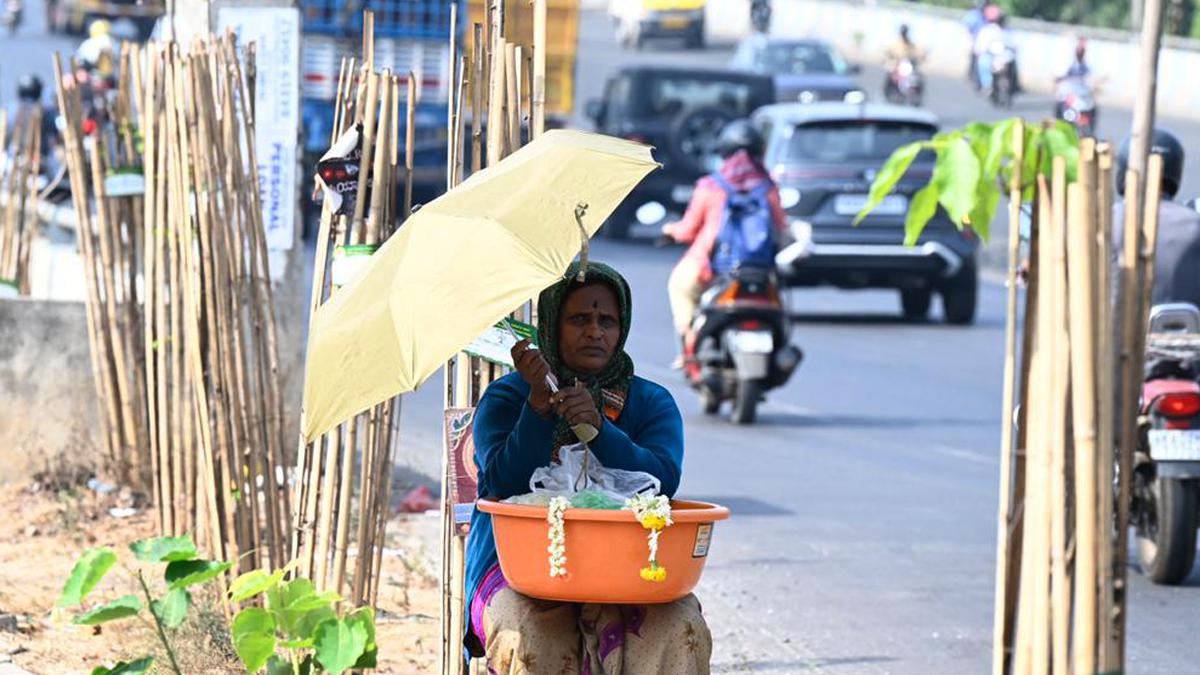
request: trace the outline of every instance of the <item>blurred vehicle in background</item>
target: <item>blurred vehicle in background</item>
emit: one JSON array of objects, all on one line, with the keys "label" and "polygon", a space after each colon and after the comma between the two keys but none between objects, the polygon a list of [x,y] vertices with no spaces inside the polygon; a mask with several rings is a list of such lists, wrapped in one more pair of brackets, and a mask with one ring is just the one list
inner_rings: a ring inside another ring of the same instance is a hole
[{"label": "blurred vehicle in background", "polygon": [[705,0],[609,0],[608,12],[615,25],[619,42],[624,48],[641,49],[647,39],[681,39],[687,48],[702,49],[705,43]]},{"label": "blurred vehicle in background", "polygon": [[778,39],[756,34],[743,39],[739,44],[731,63],[732,69],[768,75],[774,78],[777,101],[809,103],[828,101],[863,103],[867,96],[852,77],[860,72],[858,66],[848,65],[833,47],[820,40]]},{"label": "blurred vehicle in background", "polygon": [[[603,99],[587,102],[587,113],[598,132],[648,144],[657,148],[656,157],[663,168],[648,175],[607,220],[602,232],[610,238],[624,238],[635,221],[657,226],[686,207],[697,179],[714,168],[712,162],[720,159],[714,150],[720,131],[731,121],[749,116],[755,110],[775,100],[774,83],[771,77],[749,73],[650,66],[632,66],[621,69],[607,81]],[[649,207],[643,214],[653,213],[658,217],[636,216],[641,207]]]},{"label": "blurred vehicle in background", "polygon": [[900,59],[889,72],[885,86],[885,98],[889,103],[920,107],[922,103],[924,82],[923,77],[914,60],[910,59]]},{"label": "blurred vehicle in background", "polygon": [[112,35],[124,39],[144,39],[151,34],[156,22],[165,12],[165,0],[46,0],[47,24],[52,31],[71,34],[83,34],[95,20],[108,20],[112,25]]},{"label": "blurred vehicle in background", "polygon": [[14,35],[17,31],[23,19],[23,13],[24,9],[22,0],[4,0],[3,8],[0,12],[0,23],[3,24],[9,35]]},{"label": "blurred vehicle in background", "polygon": [[[448,0],[394,0],[387,2],[343,2],[339,0],[301,0],[303,43],[301,49],[301,105],[304,172],[310,175],[318,160],[330,146],[333,129],[334,103],[342,58],[361,58],[364,8],[375,12],[375,70],[389,69],[406,81],[408,72],[416,73],[418,95],[414,134],[414,199],[421,203],[444,190],[447,140],[446,115],[451,80],[449,62],[450,13]],[[467,25],[467,21],[459,21],[460,30]]]},{"label": "blurred vehicle in background", "polygon": [[1093,136],[1097,117],[1097,108],[1094,89],[1085,77],[1067,77],[1059,80],[1056,87],[1055,117],[1063,120],[1073,125],[1080,137]]},{"label": "blurred vehicle in background", "polygon": [[870,185],[891,152],[908,143],[931,139],[938,130],[936,118],[930,113],[910,107],[823,103],[806,105],[782,104],[767,107],[754,114],[754,121],[767,140],[765,164],[780,187],[781,202],[790,219],[795,242],[781,252],[776,261],[785,286],[834,286],[845,289],[892,288],[899,290],[903,315],[913,321],[927,317],[934,292],[941,294],[945,318],[951,324],[972,324],[976,312],[978,277],[976,259],[978,240],[971,232],[960,232],[940,208],[914,247],[904,246],[904,225],[912,194],[924,186],[932,175],[934,157],[928,153],[920,154],[892,193],[856,227],[853,220],[867,202]]}]

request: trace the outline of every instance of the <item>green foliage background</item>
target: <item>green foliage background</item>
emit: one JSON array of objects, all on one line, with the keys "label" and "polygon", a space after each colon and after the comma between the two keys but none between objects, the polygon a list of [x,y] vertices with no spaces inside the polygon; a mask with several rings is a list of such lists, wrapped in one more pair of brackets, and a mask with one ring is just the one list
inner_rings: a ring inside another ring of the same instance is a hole
[{"label": "green foliage background", "polygon": [[[1128,0],[997,0],[997,4],[1010,16],[1096,27],[1131,30],[1130,11],[1132,3]],[[1164,27],[1168,35],[1200,38],[1200,12],[1196,12],[1198,0],[1166,0],[1164,11]],[[958,8],[964,11],[977,4],[971,0],[922,0],[922,4]]]}]

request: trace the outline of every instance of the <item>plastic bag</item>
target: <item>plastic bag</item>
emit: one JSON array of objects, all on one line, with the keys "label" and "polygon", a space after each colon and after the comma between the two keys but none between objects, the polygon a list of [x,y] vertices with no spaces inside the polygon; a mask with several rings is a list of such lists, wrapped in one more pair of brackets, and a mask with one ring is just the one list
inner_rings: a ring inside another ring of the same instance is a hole
[{"label": "plastic bag", "polygon": [[[536,469],[530,480],[531,493],[510,497],[504,502],[532,505],[547,505],[552,497],[565,496],[569,498],[573,507],[582,508],[621,509],[628,498],[638,494],[660,494],[661,482],[650,473],[607,468],[603,466],[583,443],[562,447],[559,452],[559,463]],[[582,488],[583,482],[580,476],[584,462],[585,453],[589,456],[587,489],[577,491],[576,482]]]}]

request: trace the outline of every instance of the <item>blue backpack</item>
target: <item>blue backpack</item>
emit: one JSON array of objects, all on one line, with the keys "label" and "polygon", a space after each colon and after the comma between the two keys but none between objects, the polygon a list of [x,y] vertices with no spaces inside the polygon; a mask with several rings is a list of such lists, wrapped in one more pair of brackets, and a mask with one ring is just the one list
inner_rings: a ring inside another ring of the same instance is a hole
[{"label": "blue backpack", "polygon": [[772,270],[775,266],[776,244],[768,195],[773,183],[767,179],[750,191],[737,191],[718,171],[710,175],[726,193],[726,198],[721,227],[718,233],[713,251],[712,268],[715,275],[725,275],[740,267],[751,267]]}]

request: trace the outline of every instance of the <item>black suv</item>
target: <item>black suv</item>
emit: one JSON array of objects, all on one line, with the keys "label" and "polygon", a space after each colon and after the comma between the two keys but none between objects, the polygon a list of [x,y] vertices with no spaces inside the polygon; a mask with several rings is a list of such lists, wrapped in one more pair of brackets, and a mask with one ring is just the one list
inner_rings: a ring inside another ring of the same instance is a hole
[{"label": "black suv", "polygon": [[830,103],[772,105],[758,111],[752,119],[767,140],[766,163],[780,188],[781,201],[789,217],[796,240],[776,258],[784,280],[791,286],[832,285],[843,288],[898,288],[905,317],[919,320],[928,314],[934,292],[942,296],[945,319],[952,324],[972,324],[976,312],[978,277],[976,259],[979,240],[972,232],[960,232],[940,208],[914,247],[904,246],[904,224],[912,194],[929,182],[935,161],[932,153],[920,153],[893,193],[856,227],[852,222],[866,202],[871,182],[892,151],[908,143],[932,138],[939,130],[934,115],[911,107]]},{"label": "black suv", "polygon": [[711,164],[717,137],[724,125],[736,119],[748,117],[754,110],[775,101],[774,84],[770,76],[721,70],[704,70],[649,66],[634,66],[622,69],[607,82],[603,99],[588,102],[587,113],[599,132],[645,143],[657,147],[656,157],[663,169],[651,173],[623,202],[605,224],[603,231],[609,238],[627,237],[638,207],[658,202],[665,214],[680,214],[688,203],[696,180],[714,168]]}]

